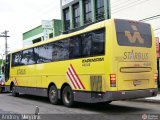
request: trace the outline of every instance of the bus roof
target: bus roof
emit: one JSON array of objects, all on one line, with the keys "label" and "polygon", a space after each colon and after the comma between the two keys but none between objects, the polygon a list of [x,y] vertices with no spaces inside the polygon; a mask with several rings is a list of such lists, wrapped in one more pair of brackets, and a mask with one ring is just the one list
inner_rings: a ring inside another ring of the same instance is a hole
[{"label": "bus roof", "polygon": [[10,54],[23,50],[24,50],[38,46],[49,43],[55,41],[59,40],[73,36],[83,33],[91,31],[97,29],[104,27],[106,22],[109,21],[114,20],[112,19],[108,20],[105,20],[94,24],[90,25],[85,28],[81,30],[66,34],[61,35],[50,39],[45,41],[42,41],[26,47],[21,49],[15,50],[9,53]]}]

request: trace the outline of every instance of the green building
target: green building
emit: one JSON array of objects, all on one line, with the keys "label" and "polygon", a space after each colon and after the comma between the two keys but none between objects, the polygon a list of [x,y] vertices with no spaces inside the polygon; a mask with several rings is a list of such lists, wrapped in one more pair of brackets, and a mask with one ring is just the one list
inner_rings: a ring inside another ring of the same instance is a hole
[{"label": "green building", "polygon": [[62,0],[62,10],[63,32],[70,32],[78,30],[83,28],[93,23],[101,21],[107,19],[109,19],[111,15],[110,6],[110,0]]},{"label": "green building", "polygon": [[[24,33],[23,34],[23,45],[25,48],[25,46],[33,44],[44,40],[44,28],[43,30],[42,25],[39,26],[34,28]],[[62,32],[62,24],[61,20],[53,19],[52,22],[52,27],[54,28],[48,29],[49,38],[52,38],[57,36],[61,34]]]}]

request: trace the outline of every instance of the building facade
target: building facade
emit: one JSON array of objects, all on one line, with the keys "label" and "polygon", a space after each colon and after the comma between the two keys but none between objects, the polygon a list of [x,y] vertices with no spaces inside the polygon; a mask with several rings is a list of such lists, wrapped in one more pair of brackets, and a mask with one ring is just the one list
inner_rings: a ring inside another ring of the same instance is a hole
[{"label": "building facade", "polygon": [[[53,28],[52,29],[48,29],[49,38],[52,38],[62,34],[65,33],[73,32],[84,28],[89,25],[103,20],[108,19],[111,17],[110,2],[110,0],[61,0],[62,3],[61,8],[61,12],[62,20],[52,20],[53,24]],[[44,34],[44,30],[42,27],[42,25],[39,26],[34,28],[24,33],[23,34],[23,45],[24,47],[41,41],[45,40]]]},{"label": "building facade", "polygon": [[[23,45],[24,47],[30,45],[44,40],[44,28],[43,30],[42,25],[39,26],[34,28],[24,33],[23,34]],[[48,29],[49,38],[52,38],[57,36],[61,34],[62,32],[62,24],[61,20],[58,20],[54,19],[53,21],[52,19],[53,27],[54,28]]]},{"label": "building facade", "polygon": [[62,18],[63,24],[62,26],[64,34],[66,32],[70,32],[78,30],[87,26],[93,23],[98,22],[103,20],[108,19],[111,17],[110,2],[110,0],[68,0],[68,2],[65,1],[67,0],[62,0]]}]

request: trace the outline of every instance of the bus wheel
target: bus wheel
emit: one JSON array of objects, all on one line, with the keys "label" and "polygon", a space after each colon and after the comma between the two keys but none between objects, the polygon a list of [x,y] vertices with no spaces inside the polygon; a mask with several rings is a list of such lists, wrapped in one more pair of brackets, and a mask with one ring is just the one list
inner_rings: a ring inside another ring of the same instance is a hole
[{"label": "bus wheel", "polygon": [[71,88],[72,87],[67,86],[63,89],[62,94],[62,100],[64,105],[68,107],[72,107],[74,104],[74,99],[73,92]]},{"label": "bus wheel", "polygon": [[56,87],[57,86],[52,85],[49,89],[49,94],[48,94],[50,102],[52,102],[50,103],[55,105],[58,104],[58,91]]},{"label": "bus wheel", "polygon": [[11,91],[13,96],[18,97],[19,95],[19,93],[15,91],[15,85],[13,83],[11,86]]}]

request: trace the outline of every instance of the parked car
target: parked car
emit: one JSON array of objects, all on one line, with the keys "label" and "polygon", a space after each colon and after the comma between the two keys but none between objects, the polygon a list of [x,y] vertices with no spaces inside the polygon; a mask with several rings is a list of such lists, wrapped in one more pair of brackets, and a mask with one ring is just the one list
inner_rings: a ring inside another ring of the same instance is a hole
[{"label": "parked car", "polygon": [[4,91],[4,87],[5,83],[4,76],[2,75],[0,75],[0,93]]}]

